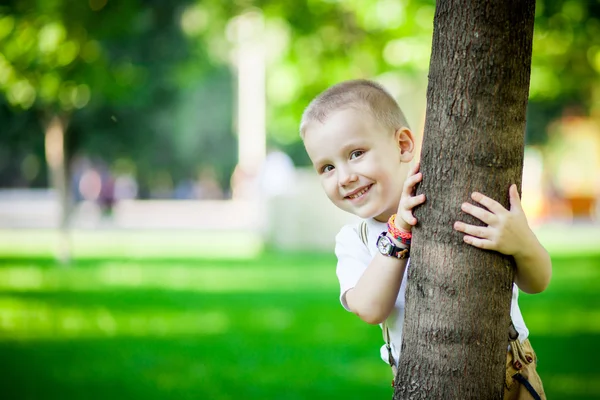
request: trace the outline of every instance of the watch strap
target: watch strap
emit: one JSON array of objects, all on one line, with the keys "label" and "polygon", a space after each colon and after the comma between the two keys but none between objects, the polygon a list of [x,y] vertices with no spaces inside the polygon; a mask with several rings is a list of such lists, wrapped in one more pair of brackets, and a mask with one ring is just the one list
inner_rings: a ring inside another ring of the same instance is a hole
[{"label": "watch strap", "polygon": [[392,239],[390,238],[389,233],[384,231],[381,234],[378,239],[378,243],[384,236],[389,242],[389,246],[392,246],[388,254],[382,253],[387,256],[394,257],[400,259],[408,259],[410,255],[410,248],[406,248],[400,247],[395,245]]}]

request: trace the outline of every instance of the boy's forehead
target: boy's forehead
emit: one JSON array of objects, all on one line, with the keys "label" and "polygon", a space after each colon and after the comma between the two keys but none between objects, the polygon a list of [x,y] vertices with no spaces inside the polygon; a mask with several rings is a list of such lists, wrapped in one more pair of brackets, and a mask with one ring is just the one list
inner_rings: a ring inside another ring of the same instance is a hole
[{"label": "boy's forehead", "polygon": [[335,138],[339,140],[344,137],[343,133],[347,131],[348,127],[353,125],[348,110],[344,109],[345,110],[337,110],[328,115],[322,121],[316,120],[310,121],[306,128],[304,142],[305,140],[305,146],[317,141],[324,140],[331,140]]},{"label": "boy's forehead", "polygon": [[306,127],[304,137],[304,145],[307,152],[313,163],[317,162],[321,158],[327,158],[341,149],[351,144],[361,142],[376,133],[375,131],[380,130],[368,112],[351,109],[343,109],[331,114],[323,121],[311,121]]},{"label": "boy's forehead", "polygon": [[313,130],[318,130],[331,131],[361,125],[372,125],[376,122],[371,112],[361,107],[351,107],[349,106],[335,110],[330,113],[321,121],[312,121],[313,125]]},{"label": "boy's forehead", "polygon": [[340,140],[344,140],[349,137],[367,137],[386,130],[373,116],[369,111],[365,110],[350,108],[334,111],[321,121],[313,121],[307,125],[305,132],[305,140],[309,135],[316,136],[326,136],[328,140],[335,139]]}]

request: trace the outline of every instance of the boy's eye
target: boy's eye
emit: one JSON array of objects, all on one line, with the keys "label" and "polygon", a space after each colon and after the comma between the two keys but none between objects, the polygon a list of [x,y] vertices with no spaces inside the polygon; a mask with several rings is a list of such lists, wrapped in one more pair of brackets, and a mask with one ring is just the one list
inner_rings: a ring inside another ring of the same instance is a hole
[{"label": "boy's eye", "polygon": [[364,151],[360,150],[355,150],[350,154],[350,158],[351,160],[356,158],[364,154]]},{"label": "boy's eye", "polygon": [[331,165],[326,165],[321,168],[321,173],[324,173],[332,171],[335,168]]}]

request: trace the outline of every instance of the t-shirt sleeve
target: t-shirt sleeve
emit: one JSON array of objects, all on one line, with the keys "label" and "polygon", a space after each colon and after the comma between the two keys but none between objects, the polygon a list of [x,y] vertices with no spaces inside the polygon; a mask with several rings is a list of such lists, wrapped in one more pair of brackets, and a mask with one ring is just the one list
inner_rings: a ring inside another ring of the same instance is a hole
[{"label": "t-shirt sleeve", "polygon": [[352,225],[346,225],[340,231],[336,237],[335,253],[337,258],[337,263],[336,272],[340,285],[340,300],[342,305],[346,310],[351,311],[349,308],[345,298],[346,292],[354,287],[370,263],[372,258],[366,246],[361,240],[357,231]]}]

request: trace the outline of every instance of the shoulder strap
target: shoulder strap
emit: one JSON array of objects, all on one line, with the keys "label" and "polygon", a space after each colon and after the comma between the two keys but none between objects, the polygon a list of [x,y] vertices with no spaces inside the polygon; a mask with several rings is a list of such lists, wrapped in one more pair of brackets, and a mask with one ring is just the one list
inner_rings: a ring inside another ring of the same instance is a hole
[{"label": "shoulder strap", "polygon": [[367,224],[365,220],[362,220],[359,227],[359,235],[361,240],[365,246],[368,246],[368,228]]}]

